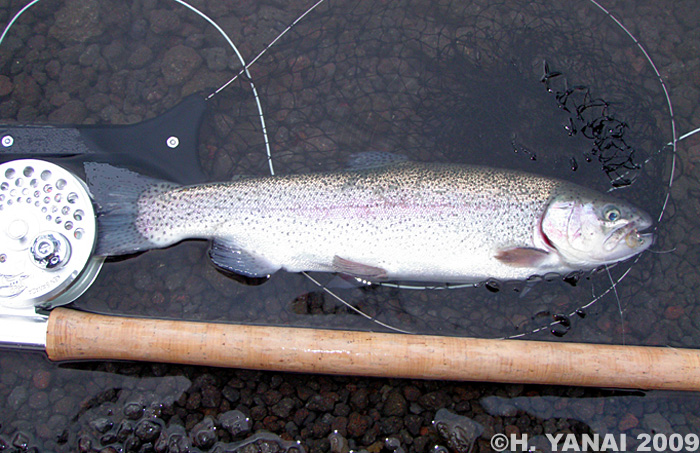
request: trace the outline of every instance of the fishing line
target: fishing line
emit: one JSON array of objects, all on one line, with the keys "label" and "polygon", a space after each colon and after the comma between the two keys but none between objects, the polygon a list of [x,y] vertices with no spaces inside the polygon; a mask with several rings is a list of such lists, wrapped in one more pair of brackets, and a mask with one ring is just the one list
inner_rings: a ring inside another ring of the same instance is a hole
[{"label": "fishing line", "polygon": [[613,279],[608,266],[606,264],[605,269],[606,271],[612,286],[617,303],[619,311],[621,323],[622,331],[622,344],[625,345],[625,330],[623,312],[619,295],[617,291],[616,284]]},{"label": "fishing line", "polygon": [[274,39],[260,52],[247,65],[243,64],[244,67],[234,76],[206,98],[209,99],[227,87],[245,72],[248,78],[250,76],[247,70],[252,65],[278,41],[299,22],[310,13],[318,6],[326,0],[319,0],[304,12]]},{"label": "fishing line", "polygon": [[[274,176],[274,171],[269,140],[263,111],[259,96],[251,75],[248,70],[248,66],[242,56],[237,47],[230,38],[219,25],[205,14],[196,8],[182,0],[172,0],[189,9],[201,17],[216,29],[224,38],[237,56],[243,68],[240,73],[245,72],[253,94],[258,112],[262,130],[270,173]],[[220,88],[206,97],[207,101],[216,95],[224,88]]]},{"label": "fishing line", "polygon": [[415,332],[412,332],[391,326],[374,318],[348,303],[329,289],[324,285],[312,277],[306,272],[302,270],[301,274],[308,278],[312,282],[320,288],[325,292],[355,312],[369,320],[388,329],[401,333],[408,334],[412,334]]}]

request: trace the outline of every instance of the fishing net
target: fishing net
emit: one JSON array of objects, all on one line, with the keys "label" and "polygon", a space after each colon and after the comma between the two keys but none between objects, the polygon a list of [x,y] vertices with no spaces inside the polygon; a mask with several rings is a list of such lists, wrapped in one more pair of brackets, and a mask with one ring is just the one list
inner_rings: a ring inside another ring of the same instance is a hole
[{"label": "fishing net", "polygon": [[[240,176],[342,170],[351,155],[369,150],[403,154],[416,161],[469,163],[512,168],[565,179],[603,192],[610,191],[660,217],[670,181],[672,131],[664,90],[650,63],[631,37],[592,2],[502,1],[325,2],[317,4],[278,2],[190,2],[219,25],[247,62],[282,34],[246,72],[209,100],[210,113],[202,127],[198,158],[211,181]],[[95,285],[76,304],[88,310],[171,318],[359,329],[383,328],[347,307],[346,303],[380,322],[410,332],[487,337],[528,336],[556,340],[558,336],[585,341],[647,343],[671,341],[653,336],[650,323],[634,323],[632,317],[656,316],[651,308],[638,303],[657,298],[648,283],[659,263],[647,253],[639,260],[582,276],[547,276],[524,283],[493,282],[473,288],[412,290],[385,286],[350,286],[329,275],[303,275],[280,272],[260,286],[243,285],[214,269],[207,258],[205,242],[192,241],[167,249],[107,263]],[[210,94],[244,67],[222,34],[189,8],[172,1],[135,2],[124,8],[120,1],[60,2],[46,0],[26,12],[0,47],[0,63],[14,85],[14,92],[0,103],[0,114],[5,121],[127,124],[144,120],[166,111],[190,93]]]}]

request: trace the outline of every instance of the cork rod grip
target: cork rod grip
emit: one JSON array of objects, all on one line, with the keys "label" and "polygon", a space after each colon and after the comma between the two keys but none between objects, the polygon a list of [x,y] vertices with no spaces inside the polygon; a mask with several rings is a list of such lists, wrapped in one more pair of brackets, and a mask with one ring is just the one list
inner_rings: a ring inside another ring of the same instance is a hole
[{"label": "cork rod grip", "polygon": [[51,360],[79,360],[83,359],[134,360],[267,370],[346,375],[567,385],[651,389],[700,390],[700,350],[513,340],[500,340],[259,326],[161,320],[98,315],[58,307],[50,313],[47,334],[47,354]]}]

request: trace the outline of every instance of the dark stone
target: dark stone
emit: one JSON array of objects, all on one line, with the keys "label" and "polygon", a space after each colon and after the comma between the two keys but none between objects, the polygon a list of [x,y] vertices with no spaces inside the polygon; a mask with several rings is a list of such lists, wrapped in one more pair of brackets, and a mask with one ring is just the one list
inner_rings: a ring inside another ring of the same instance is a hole
[{"label": "dark stone", "polygon": [[50,60],[45,66],[45,70],[48,77],[54,80],[58,79],[60,75],[62,66],[59,60]]},{"label": "dark stone", "polygon": [[200,422],[193,427],[191,434],[192,442],[194,446],[206,449],[210,449],[217,440],[216,429],[212,418],[207,416]]},{"label": "dark stone", "polygon": [[240,398],[240,392],[236,389],[230,386],[230,385],[226,385],[222,391],[222,394],[226,400],[232,403],[236,403]]},{"label": "dark stone", "polygon": [[78,62],[81,66],[90,66],[94,64],[96,60],[100,57],[100,49],[99,45],[95,44],[90,44],[85,50],[79,57]]},{"label": "dark stone", "polygon": [[417,415],[409,414],[404,419],[404,423],[406,428],[412,436],[417,436],[420,432],[420,430],[423,424],[423,418]]},{"label": "dark stone", "polygon": [[311,412],[307,409],[303,407],[296,411],[293,417],[293,421],[297,426],[302,427],[307,419],[311,414]]},{"label": "dark stone", "polygon": [[128,59],[128,65],[132,68],[136,69],[144,66],[152,60],[153,54],[150,48],[146,46],[141,46],[132,51]]},{"label": "dark stone", "polygon": [[10,408],[16,410],[20,408],[23,403],[27,400],[28,393],[25,387],[15,387],[12,391],[7,398],[7,402]]},{"label": "dark stone", "polygon": [[283,398],[276,404],[271,407],[271,413],[281,418],[286,418],[290,415],[296,404],[294,399],[289,397]]},{"label": "dark stone", "polygon": [[132,422],[127,420],[123,420],[120,424],[117,430],[117,437],[118,441],[123,442],[133,433],[134,429]]},{"label": "dark stone", "polygon": [[123,411],[125,416],[129,419],[133,420],[137,420],[141,418],[144,412],[144,407],[139,403],[134,402],[130,403],[127,403],[124,407]]},{"label": "dark stone", "polygon": [[150,30],[157,34],[162,34],[176,31],[180,26],[180,20],[178,15],[174,11],[168,10],[154,10],[149,14]]},{"label": "dark stone", "polygon": [[202,394],[201,401],[202,406],[208,408],[214,408],[218,407],[221,401],[221,393],[217,387],[211,385],[207,385],[202,388],[201,393]]},{"label": "dark stone", "polygon": [[337,404],[336,404],[334,409],[333,414],[337,416],[341,416],[346,417],[351,411],[351,409],[349,405],[345,403],[339,403]]},{"label": "dark stone", "polygon": [[123,57],[126,49],[124,47],[119,41],[113,42],[104,47],[102,54],[103,56],[111,66],[119,68],[123,66]]},{"label": "dark stone", "polygon": [[295,438],[299,436],[299,430],[295,423],[291,421],[290,421],[285,424],[285,431],[288,436],[292,438]]},{"label": "dark stone", "polygon": [[319,438],[326,436],[330,433],[330,423],[327,423],[322,419],[314,422],[311,427],[311,432],[314,437]]},{"label": "dark stone", "polygon": [[233,410],[220,414],[218,417],[218,422],[222,428],[229,432],[233,437],[249,432],[252,426],[251,420],[238,410]]},{"label": "dark stone", "polygon": [[11,93],[14,87],[11,81],[8,77],[4,75],[0,75],[0,96],[5,96]]},{"label": "dark stone", "polygon": [[26,451],[29,447],[30,441],[29,437],[23,433],[19,432],[18,431],[13,438],[12,443],[13,446],[18,448],[22,451]]},{"label": "dark stone", "polygon": [[207,48],[202,50],[208,69],[215,71],[223,71],[227,69],[229,59],[227,55],[226,50],[222,47],[215,47],[213,48]]},{"label": "dark stone", "polygon": [[369,402],[369,394],[366,388],[361,388],[351,394],[350,399],[350,403],[353,408],[357,410],[364,410],[367,406]]},{"label": "dark stone", "polygon": [[17,114],[19,109],[19,105],[16,100],[11,99],[7,101],[0,104],[0,116],[3,118],[14,118]]},{"label": "dark stone", "polygon": [[34,78],[23,74],[16,77],[14,81],[14,95],[20,104],[33,105],[37,104],[42,96],[42,90]]},{"label": "dark stone", "polygon": [[268,414],[267,408],[263,405],[256,405],[258,406],[254,406],[251,410],[251,418],[256,421],[264,419]]},{"label": "dark stone", "polygon": [[142,443],[137,437],[133,436],[132,436],[127,439],[127,440],[123,442],[124,451],[128,452],[137,451],[139,451],[138,450]]},{"label": "dark stone", "polygon": [[100,8],[98,0],[69,0],[55,14],[55,23],[49,30],[49,36],[61,40],[67,40],[77,42],[85,42],[92,38],[100,35],[104,29],[104,23],[100,17]]},{"label": "dark stone", "polygon": [[324,395],[316,394],[311,397],[308,401],[306,405],[307,408],[314,411],[325,412],[332,411],[336,401],[338,399],[336,394],[332,393],[329,393]]},{"label": "dark stone", "polygon": [[137,40],[143,39],[146,35],[149,27],[148,22],[144,17],[138,17],[133,20],[129,33],[131,37]]},{"label": "dark stone", "polygon": [[92,442],[89,438],[85,437],[80,437],[78,440],[78,451],[81,453],[87,453],[92,451]]},{"label": "dark stone", "polygon": [[443,391],[434,391],[426,394],[420,397],[418,401],[421,406],[426,409],[433,410],[437,410],[445,407],[449,405],[452,401],[448,394]]},{"label": "dark stone", "polygon": [[198,392],[194,392],[189,395],[187,402],[185,406],[188,410],[194,410],[199,408],[201,404],[201,394]]},{"label": "dark stone", "polygon": [[178,85],[188,81],[190,77],[201,64],[202,60],[201,56],[193,49],[182,45],[178,45],[170,49],[165,54],[161,66],[161,71],[164,77],[166,84],[171,85]]},{"label": "dark stone", "polygon": [[145,419],[139,422],[134,430],[134,434],[143,442],[150,442],[156,440],[160,434],[162,428],[159,424],[152,420]]},{"label": "dark stone", "polygon": [[112,432],[106,432],[100,439],[100,444],[103,445],[108,445],[116,442],[117,441],[117,437],[116,433]]},{"label": "dark stone", "polygon": [[362,415],[356,412],[352,412],[348,418],[347,428],[347,432],[349,436],[356,437],[363,436],[367,431],[371,424],[371,421],[369,417],[365,415]]},{"label": "dark stone", "polygon": [[307,401],[311,396],[315,394],[314,391],[307,386],[303,385],[299,385],[298,387],[297,385],[297,396],[303,401]]},{"label": "dark stone", "polygon": [[113,426],[113,422],[107,418],[103,417],[92,420],[89,425],[99,433],[103,434],[110,430]]},{"label": "dark stone", "polygon": [[406,414],[408,406],[407,402],[403,395],[398,391],[393,391],[389,393],[389,394],[385,402],[384,401],[383,414],[386,416],[402,416]]},{"label": "dark stone", "polygon": [[70,100],[49,115],[49,121],[54,123],[69,124],[78,124],[83,121],[87,113],[85,106],[80,100]]}]

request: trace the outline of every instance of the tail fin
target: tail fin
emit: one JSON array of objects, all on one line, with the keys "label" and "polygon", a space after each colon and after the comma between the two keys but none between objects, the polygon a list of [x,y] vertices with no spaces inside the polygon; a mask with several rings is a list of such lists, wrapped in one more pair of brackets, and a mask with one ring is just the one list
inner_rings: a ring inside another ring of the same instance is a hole
[{"label": "tail fin", "polygon": [[88,186],[97,208],[98,236],[96,254],[105,256],[129,254],[158,247],[138,231],[136,224],[139,214],[138,201],[143,196],[153,196],[178,186],[177,185],[152,178],[121,168],[102,163],[87,162],[84,164]]}]

